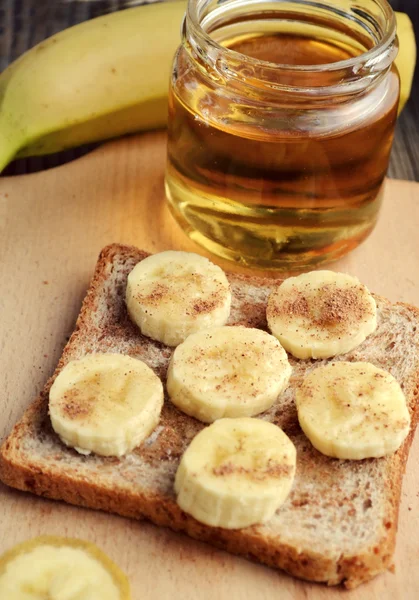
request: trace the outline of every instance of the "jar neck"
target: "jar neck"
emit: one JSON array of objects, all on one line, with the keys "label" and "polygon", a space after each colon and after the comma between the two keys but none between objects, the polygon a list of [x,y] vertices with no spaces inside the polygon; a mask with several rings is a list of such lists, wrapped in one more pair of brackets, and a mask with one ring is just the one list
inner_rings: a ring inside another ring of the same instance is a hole
[{"label": "jar neck", "polygon": [[[274,0],[262,2],[257,0],[189,0],[183,27],[183,43],[193,59],[201,68],[207,77],[236,88],[247,87],[247,93],[252,90],[271,95],[280,92],[321,98],[327,96],[355,94],[366,90],[386,74],[397,56],[396,19],[393,11],[386,0],[364,0],[361,9],[357,0],[293,0]],[[311,39],[332,41],[339,47],[350,47],[355,50],[355,55],[347,59],[323,64],[283,64],[261,60],[238,52],[228,47],[231,41],[253,36],[286,34],[291,32],[295,36],[301,36]]]}]

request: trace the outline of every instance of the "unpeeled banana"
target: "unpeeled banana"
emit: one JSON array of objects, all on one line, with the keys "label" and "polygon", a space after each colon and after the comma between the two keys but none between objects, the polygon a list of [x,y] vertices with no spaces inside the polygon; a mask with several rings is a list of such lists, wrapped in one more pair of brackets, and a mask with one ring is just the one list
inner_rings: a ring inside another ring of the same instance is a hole
[{"label": "unpeeled banana", "polygon": [[397,23],[397,27],[399,43],[399,52],[396,63],[400,76],[400,92],[399,113],[401,112],[410,96],[415,72],[417,52],[414,28],[408,15],[404,13],[396,12]]},{"label": "unpeeled banana", "polygon": [[180,39],[180,27],[186,4],[184,0],[177,2],[161,3],[129,9],[96,18],[65,30],[47,39],[20,57],[0,75],[0,172],[14,157],[53,153],[71,147],[136,131],[164,126],[167,118],[167,96],[171,63]]},{"label": "unpeeled banana", "polygon": [[[21,56],[0,75],[0,173],[13,158],[51,153],[86,143],[106,139],[128,133],[165,126],[167,118],[167,97],[170,69],[176,48],[180,42],[180,26],[186,7],[185,0],[132,8],[96,18],[65,30],[44,41]],[[408,16],[397,12],[399,28],[400,52],[396,63],[401,76],[400,110],[408,99],[413,78],[416,50],[413,28]]]},{"label": "unpeeled banana", "polygon": [[0,557],[0,599],[6,600],[131,600],[129,580],[116,564],[94,545],[80,540],[48,536],[42,536],[18,545]]}]

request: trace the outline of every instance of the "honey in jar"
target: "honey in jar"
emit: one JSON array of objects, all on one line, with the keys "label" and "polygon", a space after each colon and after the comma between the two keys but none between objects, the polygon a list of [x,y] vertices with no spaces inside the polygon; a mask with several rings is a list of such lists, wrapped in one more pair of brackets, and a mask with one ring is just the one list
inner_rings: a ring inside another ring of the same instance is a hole
[{"label": "honey in jar", "polygon": [[366,0],[361,11],[357,2],[344,1],[308,3],[304,1],[274,2],[237,1],[209,2],[191,0],[183,27],[183,41],[175,58],[169,97],[169,129],[166,192],[172,212],[191,238],[214,253],[248,266],[287,270],[302,269],[337,258],[358,245],[372,231],[378,216],[394,133],[399,95],[399,78],[393,62],[397,52],[394,15],[385,0]]}]

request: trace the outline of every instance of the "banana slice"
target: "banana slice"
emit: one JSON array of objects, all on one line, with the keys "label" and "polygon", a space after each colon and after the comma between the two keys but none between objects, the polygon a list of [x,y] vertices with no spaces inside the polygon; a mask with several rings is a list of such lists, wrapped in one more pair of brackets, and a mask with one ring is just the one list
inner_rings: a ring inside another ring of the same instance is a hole
[{"label": "banana slice", "polygon": [[258,419],[243,418],[239,419],[222,419],[205,428],[194,438],[182,457],[175,479],[175,490],[177,494],[177,502],[181,509],[202,523],[212,526],[230,529],[242,528],[269,520],[286,499],[291,489],[295,473],[296,463],[296,450],[294,445],[282,430],[274,424]]},{"label": "banana slice", "polygon": [[271,295],[268,302],[267,319],[270,330],[288,352],[301,359],[314,358],[327,358],[350,351],[362,343],[377,327],[376,303],[368,289],[356,278],[345,274],[328,271],[317,271],[286,279]]},{"label": "banana slice", "polygon": [[222,269],[212,263],[206,258],[193,253],[174,251],[167,251],[145,258],[129,273],[126,294],[126,303],[130,317],[138,326],[143,334],[170,346],[176,346],[185,340],[187,336],[200,330],[225,324],[230,314],[231,294],[228,281]]},{"label": "banana slice", "polygon": [[105,456],[120,456],[129,452],[141,443],[157,425],[163,403],[163,387],[161,381],[147,365],[139,360],[121,354],[93,354],[68,363],[59,374],[51,387],[49,397],[49,411],[53,428],[65,444],[73,447],[82,454],[94,453]]},{"label": "banana slice", "polygon": [[296,403],[301,427],[315,448],[324,454],[336,458],[357,460],[373,457],[381,457],[396,451],[408,435],[410,427],[410,418],[404,395],[398,383],[391,374],[368,363],[336,362],[317,368],[308,375],[296,393]]},{"label": "banana slice", "polygon": [[236,417],[253,416],[270,408],[287,385],[292,370],[285,351],[276,338],[261,330],[243,327],[219,327],[196,333],[188,337],[174,352],[169,366],[167,382],[167,390],[172,401],[180,410],[204,422],[210,423],[223,417]]},{"label": "banana slice", "polygon": [[6,552],[0,559],[0,598],[6,600],[131,600],[129,581],[125,575],[114,562],[98,548],[92,544],[77,539],[43,536],[23,543]]}]

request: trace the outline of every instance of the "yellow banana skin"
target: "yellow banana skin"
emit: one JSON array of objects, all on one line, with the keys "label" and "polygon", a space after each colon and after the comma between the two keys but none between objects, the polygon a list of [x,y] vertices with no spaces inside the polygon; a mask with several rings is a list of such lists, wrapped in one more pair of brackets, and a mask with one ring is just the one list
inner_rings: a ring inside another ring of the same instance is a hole
[{"label": "yellow banana skin", "polygon": [[103,16],[67,29],[41,43],[23,55],[0,75],[0,171],[15,157],[51,153],[82,144],[109,138],[131,132],[165,126],[167,118],[167,96],[171,63],[180,39],[180,28],[185,9],[185,0],[137,7]]},{"label": "yellow banana skin", "polygon": [[167,93],[162,89],[162,95],[147,100],[139,99],[136,104],[80,122],[76,122],[63,129],[59,129],[43,136],[16,153],[16,158],[48,154],[96,141],[108,139],[131,133],[165,127],[167,122]]},{"label": "yellow banana skin", "polygon": [[[128,133],[164,127],[167,120],[167,95],[170,71],[173,57],[180,40],[180,28],[186,5],[185,0],[178,0],[128,9],[91,20],[62,31],[25,53],[0,75],[0,173],[13,158],[53,153],[86,143],[107,139]],[[412,83],[416,54],[415,38],[411,22],[406,14],[396,13],[398,18],[400,50],[396,63],[401,77],[400,111],[408,99]]]},{"label": "yellow banana skin", "polygon": [[400,89],[399,115],[403,109],[410,96],[415,70],[417,54],[415,35],[413,25],[408,15],[404,13],[396,12],[398,37],[399,41],[399,53],[396,60],[396,65],[399,72],[401,85]]}]

